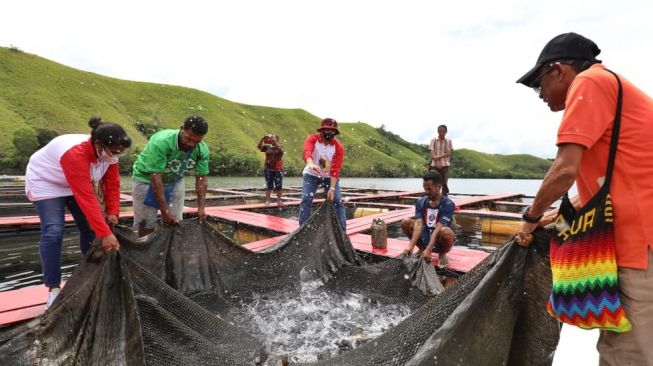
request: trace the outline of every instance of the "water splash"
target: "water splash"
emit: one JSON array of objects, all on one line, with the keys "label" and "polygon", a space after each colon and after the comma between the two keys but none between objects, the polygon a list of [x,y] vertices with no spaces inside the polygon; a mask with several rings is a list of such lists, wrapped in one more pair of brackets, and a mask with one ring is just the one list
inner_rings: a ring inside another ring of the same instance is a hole
[{"label": "water splash", "polygon": [[302,284],[301,292],[287,291],[255,296],[253,300],[238,307],[233,307],[225,317],[236,325],[246,329],[269,344],[273,355],[288,355],[290,362],[315,362],[318,356],[333,356],[350,350],[377,337],[400,322],[410,314],[410,308],[402,305],[384,305],[356,293],[334,294],[323,289],[320,282],[308,282]]}]

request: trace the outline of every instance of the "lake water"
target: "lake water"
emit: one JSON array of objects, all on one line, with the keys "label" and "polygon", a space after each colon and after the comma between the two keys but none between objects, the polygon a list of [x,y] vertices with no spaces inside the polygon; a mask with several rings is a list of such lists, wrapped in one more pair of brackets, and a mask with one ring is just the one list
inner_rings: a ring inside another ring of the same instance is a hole
[{"label": "lake water", "polygon": [[[452,193],[469,194],[522,193],[529,196],[535,196],[542,180],[510,179],[449,179],[449,188]],[[340,182],[341,186],[357,188],[369,188],[395,190],[422,190],[422,178],[354,178],[342,177]],[[264,177],[209,177],[209,188],[237,188],[264,187]],[[285,177],[283,183],[287,186],[301,186],[301,177]],[[131,190],[131,179],[128,177],[122,177],[122,190]],[[185,184],[188,189],[194,188],[194,178],[185,178]]]}]

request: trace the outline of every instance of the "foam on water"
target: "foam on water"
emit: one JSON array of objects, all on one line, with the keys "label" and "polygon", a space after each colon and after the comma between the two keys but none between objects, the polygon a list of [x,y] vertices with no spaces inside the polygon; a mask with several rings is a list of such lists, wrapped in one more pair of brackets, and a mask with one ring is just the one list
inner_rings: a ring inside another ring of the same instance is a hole
[{"label": "foam on water", "polygon": [[280,292],[264,295],[257,295],[251,302],[231,309],[226,316],[228,320],[270,344],[273,355],[288,355],[291,362],[312,362],[317,360],[317,356],[328,354],[332,356],[345,352],[377,337],[411,314],[407,306],[381,304],[354,293],[336,294],[324,290],[319,282],[304,283],[302,292]]}]

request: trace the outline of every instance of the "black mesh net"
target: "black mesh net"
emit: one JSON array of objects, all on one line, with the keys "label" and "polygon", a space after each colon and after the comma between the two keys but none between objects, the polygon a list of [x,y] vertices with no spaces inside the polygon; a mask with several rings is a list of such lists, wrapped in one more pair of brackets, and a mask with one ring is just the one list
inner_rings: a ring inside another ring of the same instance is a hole
[{"label": "black mesh net", "polygon": [[377,264],[367,263],[359,257],[340,228],[332,205],[323,205],[302,227],[265,251],[255,253],[241,247],[205,223],[184,220],[179,227],[165,229],[140,242],[128,230],[118,230],[122,250],[94,261],[86,260],[79,265],[53,305],[42,317],[17,327],[0,332],[0,364],[15,365],[48,364],[83,365],[232,365],[281,364],[280,354],[269,354],[268,342],[225,320],[225,314],[258,296],[280,292],[301,292],[305,283],[319,283],[326,293],[354,292],[371,301],[409,306],[413,311],[410,316],[377,338],[341,355],[319,361],[323,365],[532,365],[551,364],[559,333],[558,323],[546,314],[546,302],[551,282],[548,264],[548,234],[537,233],[535,243],[527,250],[509,242],[470,272],[459,278],[453,286],[443,289],[432,265],[414,257],[388,260]]}]

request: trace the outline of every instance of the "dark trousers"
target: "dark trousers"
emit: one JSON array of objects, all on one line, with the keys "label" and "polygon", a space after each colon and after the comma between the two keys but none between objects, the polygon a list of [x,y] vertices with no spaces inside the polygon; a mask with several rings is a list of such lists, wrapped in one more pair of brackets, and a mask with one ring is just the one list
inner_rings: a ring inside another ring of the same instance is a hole
[{"label": "dark trousers", "polygon": [[448,195],[449,191],[448,184],[448,178],[449,166],[445,166],[441,168],[438,168],[434,166],[430,166],[430,170],[435,170],[439,172],[441,176],[443,181],[442,188],[442,194],[444,195]]}]

